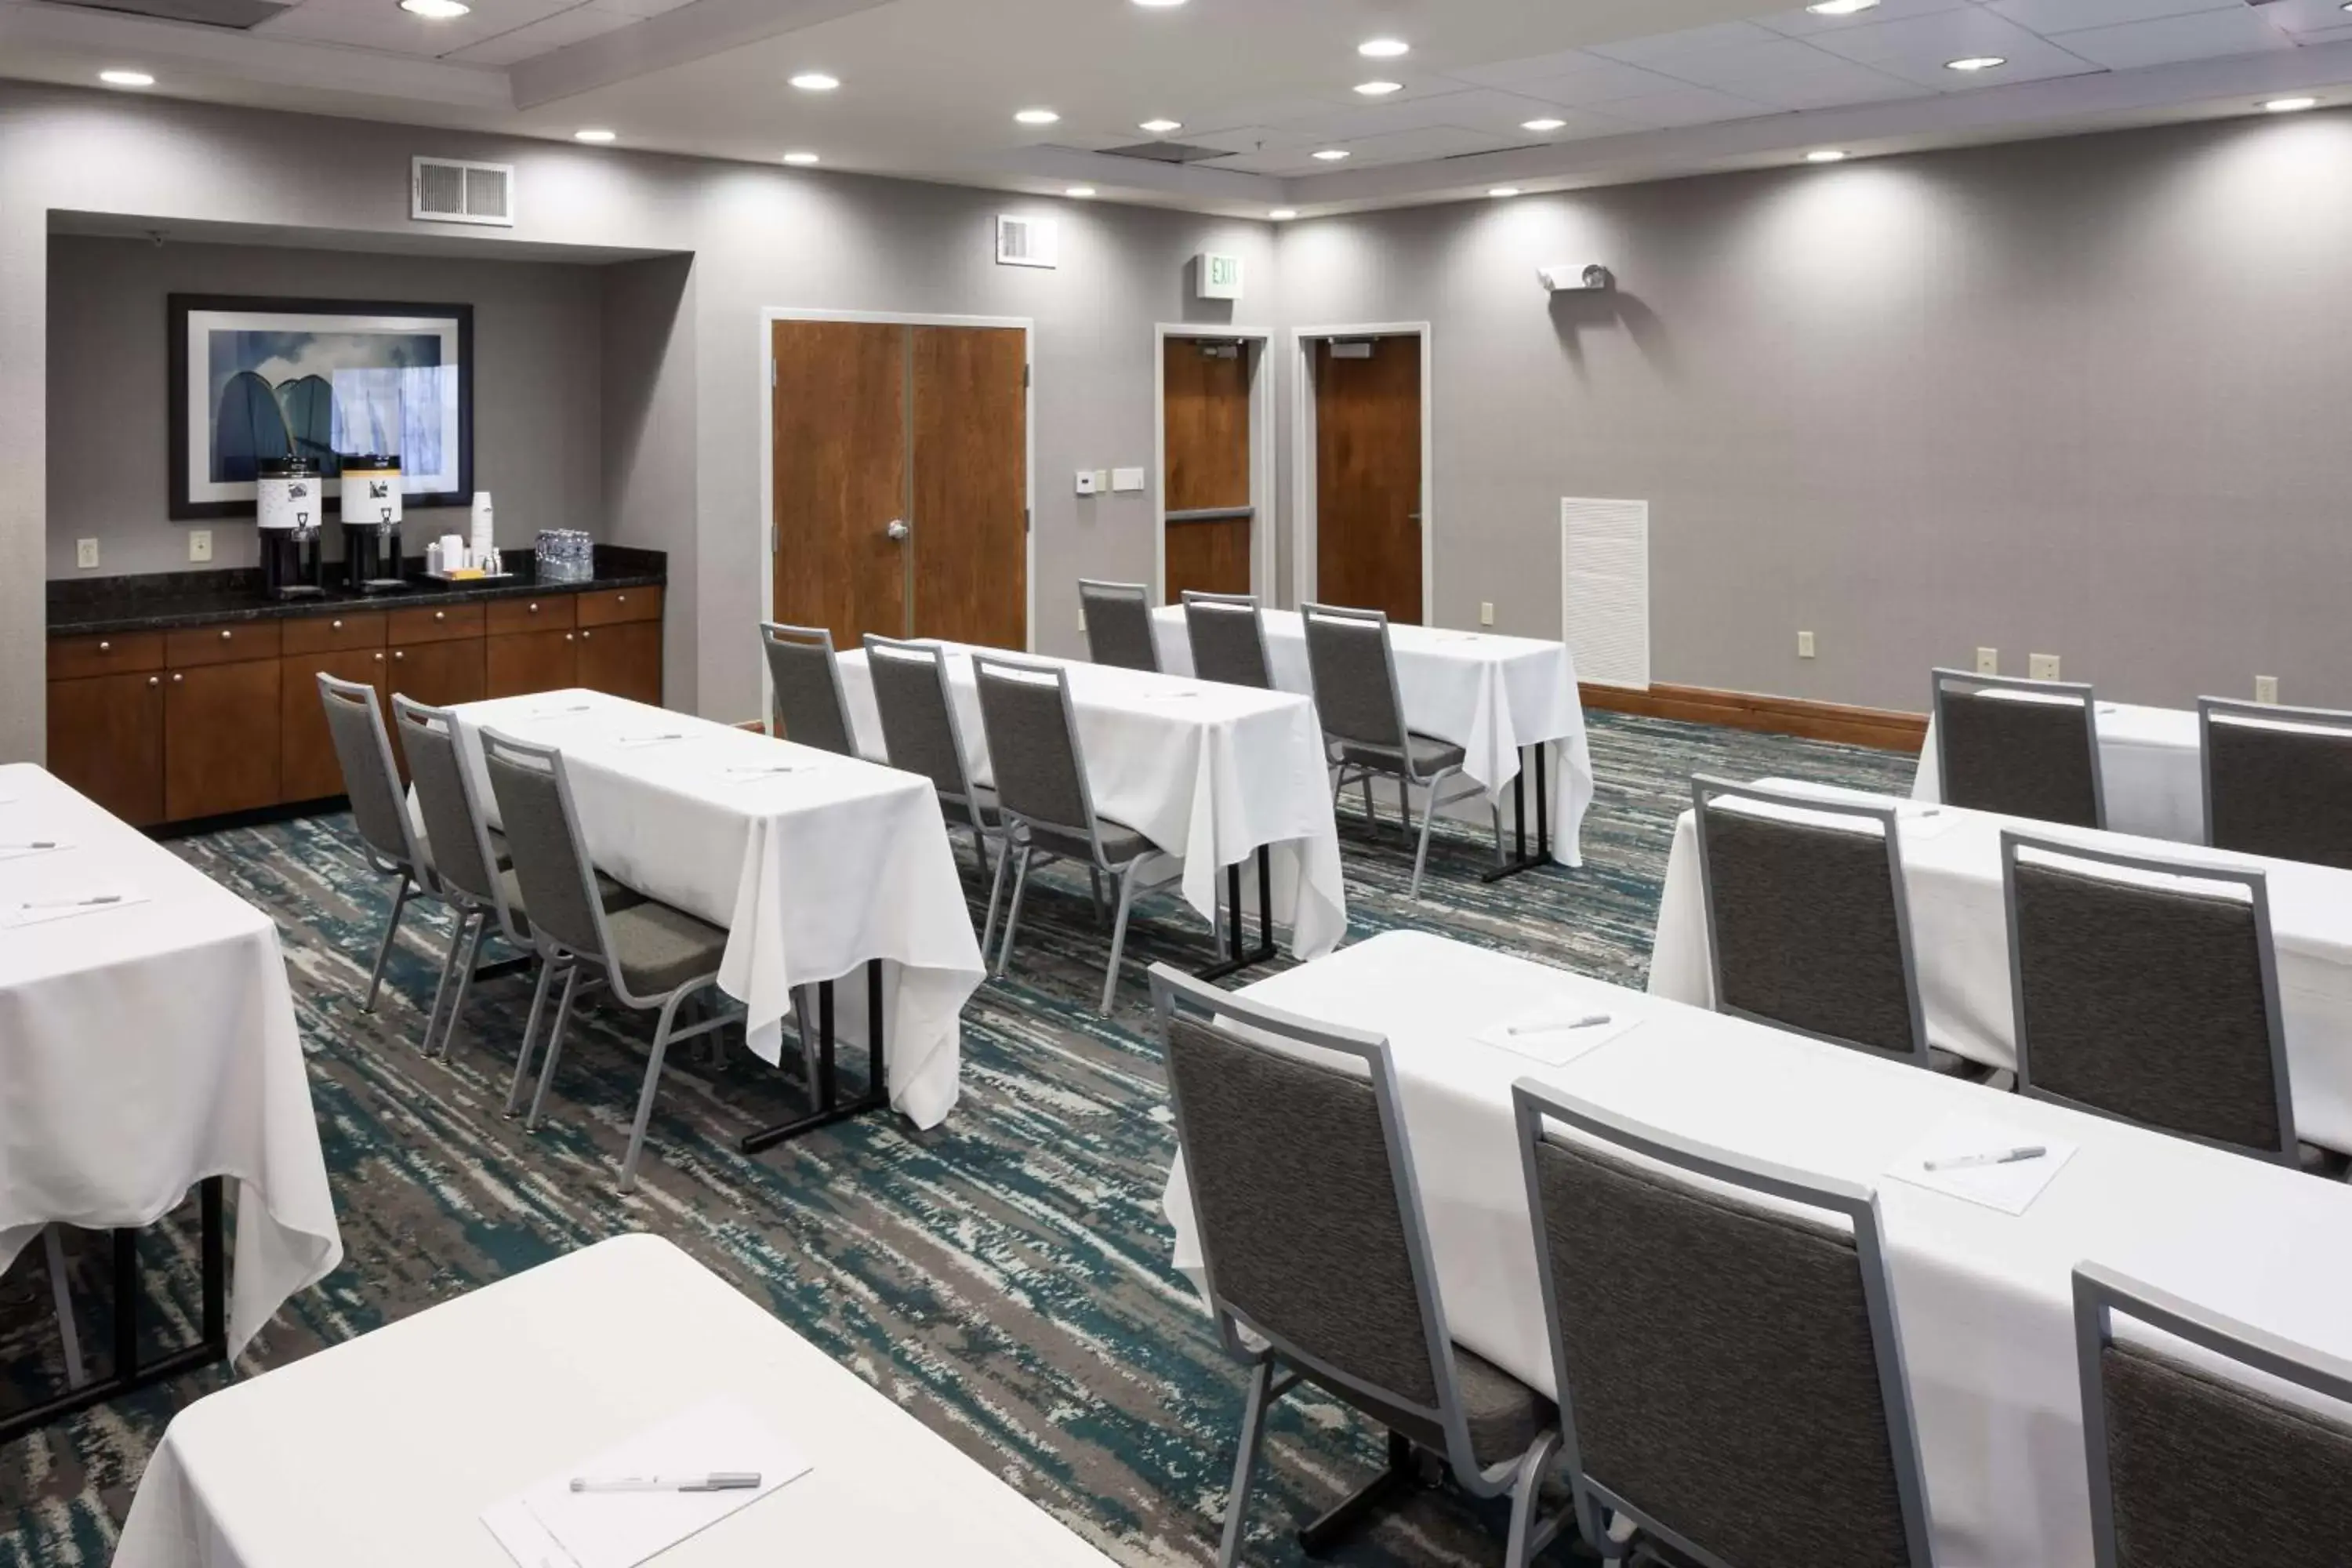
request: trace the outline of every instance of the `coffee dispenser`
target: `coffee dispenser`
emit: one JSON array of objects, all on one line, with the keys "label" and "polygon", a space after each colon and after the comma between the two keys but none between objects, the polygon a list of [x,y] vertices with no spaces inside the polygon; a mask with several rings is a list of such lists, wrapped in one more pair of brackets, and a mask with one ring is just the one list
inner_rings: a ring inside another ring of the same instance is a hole
[{"label": "coffee dispenser", "polygon": [[320,595],[324,591],[323,504],[320,469],[314,462],[299,457],[263,460],[258,466],[257,484],[257,521],[265,587],[270,598],[283,600]]},{"label": "coffee dispenser", "polygon": [[396,591],[408,586],[404,577],[401,537],[403,474],[398,456],[356,455],[343,458],[341,500],[348,584],[363,595]]}]

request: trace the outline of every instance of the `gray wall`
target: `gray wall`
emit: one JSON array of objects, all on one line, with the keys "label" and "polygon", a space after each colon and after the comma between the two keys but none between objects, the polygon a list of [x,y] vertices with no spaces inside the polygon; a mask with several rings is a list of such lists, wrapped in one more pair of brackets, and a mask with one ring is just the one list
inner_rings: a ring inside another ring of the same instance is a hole
[{"label": "gray wall", "polygon": [[[189,530],[211,530],[215,566],[254,565],[258,551],[250,518],[168,522],[166,296],[187,292],[470,304],[475,308],[475,488],[493,493],[500,544],[529,545],[540,527],[583,527],[605,538],[604,443],[600,438],[604,291],[598,269],[576,266],[269,247],[58,236],[50,238],[47,387],[47,573],[52,578],[198,569],[186,560]],[[414,553],[443,531],[465,531],[469,512],[464,508],[412,509],[404,539]],[[76,540],[100,539],[101,563],[94,574],[77,571]],[[330,554],[341,553],[331,528]]]},{"label": "gray wall", "polygon": [[[482,245],[529,242],[693,253],[690,276],[634,262],[605,279],[602,331],[614,362],[650,367],[656,382],[642,408],[608,397],[600,427],[629,433],[629,450],[609,451],[600,473],[612,538],[672,551],[671,701],[720,720],[754,717],[761,699],[754,637],[766,556],[760,505],[761,309],[771,306],[1025,317],[1036,322],[1036,645],[1049,652],[1078,648],[1075,580],[1080,574],[1139,578],[1150,569],[1151,532],[1148,496],[1077,500],[1069,478],[1076,468],[1151,462],[1155,323],[1224,310],[1189,301],[1185,262],[1203,248],[1241,254],[1261,292],[1273,265],[1269,226],[811,172],[682,159],[338,120],[310,119],[17,83],[0,83],[0,758],[38,757],[43,742],[42,595],[47,541],[47,345],[48,211],[56,209],[402,237],[420,231],[407,217],[408,159],[418,153],[519,163],[519,227],[481,237]],[[1060,216],[1062,268],[1045,272],[993,266],[992,222],[1001,210]],[[1260,320],[1274,314],[1269,298],[1248,304]]]},{"label": "gray wall", "polygon": [[[1437,615],[1464,626],[1492,600],[1503,628],[1559,636],[1559,499],[1568,494],[1651,500],[1654,679],[1915,710],[1925,707],[1927,669],[1999,647],[2004,671],[2023,675],[2030,651],[2062,654],[2066,674],[2124,698],[2183,706],[2202,691],[2252,697],[2255,673],[2280,676],[2285,700],[2352,707],[2352,645],[2344,611],[2352,564],[2352,113],[2325,113],[2079,138],[1304,223],[1284,230],[1276,259],[1290,324],[1426,320],[1434,323]],[[1616,296],[1544,300],[1533,269],[1554,261],[1608,263],[1621,280]],[[1818,634],[1818,659],[1795,658],[1800,628]]]}]

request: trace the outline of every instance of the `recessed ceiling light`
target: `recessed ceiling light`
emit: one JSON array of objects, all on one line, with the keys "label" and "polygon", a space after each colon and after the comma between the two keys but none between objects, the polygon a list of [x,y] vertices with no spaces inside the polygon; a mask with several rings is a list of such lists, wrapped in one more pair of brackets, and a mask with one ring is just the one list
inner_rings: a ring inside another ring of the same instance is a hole
[{"label": "recessed ceiling light", "polygon": [[1316,151],[1312,155],[1317,161],[1334,162],[1345,160],[1351,155],[1348,150],[1332,148]]},{"label": "recessed ceiling light", "polygon": [[1524,122],[1522,128],[1529,132],[1543,133],[1558,131],[1565,127],[1566,121],[1559,118],[1546,117]]},{"label": "recessed ceiling light", "polygon": [[430,19],[449,19],[467,14],[471,7],[461,0],[399,0],[400,9]]},{"label": "recessed ceiling light", "polygon": [[1172,8],[1185,4],[1187,0],[1132,0],[1137,5],[1148,8]]},{"label": "recessed ceiling light", "polygon": [[1975,56],[1958,58],[1947,62],[1947,68],[1957,71],[1973,73],[1998,68],[2007,63],[2005,57],[1992,56]]},{"label": "recessed ceiling light", "polygon": [[1017,111],[1014,117],[1019,123],[1040,126],[1055,123],[1061,119],[1057,112],[1050,109],[1032,108]]},{"label": "recessed ceiling light", "polygon": [[1402,83],[1385,80],[1375,80],[1360,84],[1353,89],[1360,95],[1370,97],[1383,97],[1402,90]]},{"label": "recessed ceiling light", "polygon": [[1820,149],[1807,153],[1806,157],[1808,162],[1815,163],[1832,163],[1843,161],[1848,155],[1844,151],[1834,149]]},{"label": "recessed ceiling light", "polygon": [[2266,111],[2277,113],[2299,111],[2315,107],[2318,100],[2309,96],[2294,96],[2273,99],[2265,101],[2260,106]]},{"label": "recessed ceiling light", "polygon": [[154,85],[154,78],[146,72],[121,68],[110,68],[100,71],[99,79],[107,84],[122,87],[144,88]]},{"label": "recessed ceiling light", "polygon": [[574,139],[583,142],[600,143],[611,142],[616,139],[616,132],[609,129],[591,128],[575,131]]},{"label": "recessed ceiling light", "polygon": [[798,89],[814,92],[828,92],[835,89],[841,85],[838,79],[826,73],[816,71],[798,73],[789,79],[790,85]]},{"label": "recessed ceiling light", "polygon": [[1172,119],[1160,118],[1142,121],[1139,129],[1155,135],[1162,135],[1171,133],[1181,129],[1181,122]]},{"label": "recessed ceiling light", "polygon": [[1501,199],[1515,197],[1522,194],[1520,188],[1513,186],[1500,186],[1490,189],[1487,194],[1490,197]]},{"label": "recessed ceiling light", "polygon": [[1268,213],[1270,218],[1276,221],[1294,219],[1298,216],[1297,210],[1291,208],[1276,208]]},{"label": "recessed ceiling light", "polygon": [[1402,40],[1387,37],[1367,40],[1359,46],[1359,55],[1370,58],[1391,58],[1402,57],[1410,52],[1410,46]]},{"label": "recessed ceiling light", "polygon": [[1087,185],[1075,185],[1067,188],[1065,193],[1067,197],[1081,199],[1092,198],[1097,194],[1095,187]]},{"label": "recessed ceiling light", "polygon": [[802,151],[786,152],[782,156],[782,162],[788,164],[798,166],[806,166],[817,164],[820,161],[820,155],[814,152]]},{"label": "recessed ceiling light", "polygon": [[1818,15],[1835,16],[1853,15],[1875,7],[1881,0],[1818,0],[1805,7],[1808,12]]}]

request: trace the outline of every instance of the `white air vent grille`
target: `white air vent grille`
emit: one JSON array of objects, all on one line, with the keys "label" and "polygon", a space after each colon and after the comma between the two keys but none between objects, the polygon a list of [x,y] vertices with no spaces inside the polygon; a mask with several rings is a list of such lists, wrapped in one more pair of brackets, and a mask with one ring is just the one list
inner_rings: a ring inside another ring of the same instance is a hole
[{"label": "white air vent grille", "polygon": [[1003,265],[1051,268],[1057,267],[1057,226],[1052,219],[1000,216],[997,220],[997,261]]},{"label": "white air vent grille", "polygon": [[514,223],[514,165],[417,157],[412,163],[412,217],[415,220],[511,226]]},{"label": "white air vent grille", "polygon": [[1564,499],[1562,502],[1562,591],[1565,636],[1580,681],[1646,689],[1650,684],[1648,550],[1648,503],[1643,500]]}]

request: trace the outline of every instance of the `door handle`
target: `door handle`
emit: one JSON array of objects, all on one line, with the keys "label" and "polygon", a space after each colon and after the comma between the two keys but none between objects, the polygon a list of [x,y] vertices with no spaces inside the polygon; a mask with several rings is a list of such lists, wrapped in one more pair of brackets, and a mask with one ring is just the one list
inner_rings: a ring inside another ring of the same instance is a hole
[{"label": "door handle", "polygon": [[886,531],[888,538],[895,542],[903,542],[909,537],[910,531],[907,523],[902,520],[893,520],[887,526]]}]

